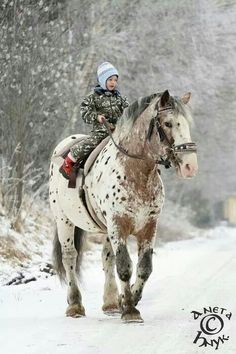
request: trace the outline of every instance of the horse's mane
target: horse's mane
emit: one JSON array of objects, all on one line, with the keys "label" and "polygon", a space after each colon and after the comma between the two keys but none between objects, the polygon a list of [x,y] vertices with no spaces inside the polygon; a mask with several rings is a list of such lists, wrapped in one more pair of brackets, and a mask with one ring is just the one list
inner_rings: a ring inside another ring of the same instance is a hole
[{"label": "horse's mane", "polygon": [[[125,124],[129,124],[133,125],[137,119],[144,111],[150,104],[153,100],[155,98],[160,97],[162,93],[155,93],[148,96],[142,97],[135,101],[126,108],[124,112],[120,121],[121,125]],[[179,97],[175,96],[170,96],[169,104],[177,114],[180,114],[184,116],[187,120],[190,125],[192,123],[192,119],[189,108],[183,103]]]},{"label": "horse's mane", "polygon": [[159,93],[155,93],[150,95],[149,96],[141,97],[128,106],[128,107],[125,111],[123,116],[124,116],[125,121],[130,120],[134,123],[136,120],[144,111],[149,105],[155,97],[160,96],[160,94]]},{"label": "horse's mane", "polygon": [[173,108],[176,113],[179,114],[180,114],[186,118],[187,122],[191,125],[193,122],[192,115],[191,117],[190,107],[182,102],[180,98],[176,96],[171,96],[170,99],[170,104]]}]

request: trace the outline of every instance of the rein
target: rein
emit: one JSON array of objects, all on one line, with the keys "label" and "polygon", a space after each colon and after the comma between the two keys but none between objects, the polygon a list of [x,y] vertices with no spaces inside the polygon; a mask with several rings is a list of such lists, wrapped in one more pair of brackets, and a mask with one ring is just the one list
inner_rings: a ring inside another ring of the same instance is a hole
[{"label": "rein", "polygon": [[[127,149],[126,149],[122,146],[117,144],[114,140],[113,135],[112,137],[112,132],[110,128],[109,124],[106,119],[103,124],[104,124],[112,141],[117,149],[125,155],[131,158],[141,159],[144,160],[144,158],[142,156],[134,154],[129,154]],[[96,107],[95,102],[94,100],[94,105],[96,111]],[[111,109],[112,111],[112,107],[111,105]]]},{"label": "rein", "polygon": [[[165,111],[171,111],[174,109],[170,106],[157,110],[157,115],[151,119],[146,139],[150,141],[153,131],[154,127],[156,126],[158,132],[161,140],[162,141],[166,140],[169,148],[169,153],[167,158],[162,157],[155,163],[163,165],[167,168],[171,167],[170,156],[178,165],[181,161],[178,155],[180,153],[188,153],[197,152],[197,148],[196,144],[192,142],[176,145],[170,141],[160,123],[160,114]],[[112,132],[107,121],[102,124],[104,124],[112,141],[117,149],[125,155],[131,158],[145,160],[144,156],[134,154],[130,154],[127,149],[126,149],[121,145],[116,143],[113,137]]]},{"label": "rein", "polygon": [[111,130],[109,126],[109,124],[106,120],[103,124],[104,124],[112,141],[117,149],[125,155],[132,158],[140,159],[145,160],[143,159],[145,158],[140,155],[132,154],[128,153],[128,150],[126,149],[122,146],[117,144],[114,140]]}]

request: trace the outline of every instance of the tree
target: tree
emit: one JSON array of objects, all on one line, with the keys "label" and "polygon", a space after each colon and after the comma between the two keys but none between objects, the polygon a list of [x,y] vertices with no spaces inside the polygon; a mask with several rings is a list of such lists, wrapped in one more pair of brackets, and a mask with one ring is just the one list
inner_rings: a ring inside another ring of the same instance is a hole
[{"label": "tree", "polygon": [[76,109],[76,95],[79,87],[73,83],[73,73],[78,71],[79,67],[78,60],[78,51],[72,51],[73,37],[68,9],[65,1],[48,1],[16,0],[11,2],[6,1],[1,4],[0,33],[1,38],[0,51],[0,69],[1,73],[0,82],[2,89],[0,93],[1,137],[1,188],[4,206],[12,218],[13,227],[20,224],[20,211],[23,198],[24,188],[30,188],[38,181],[44,179],[44,171],[42,167],[42,161],[48,157],[60,133],[68,123],[68,117],[72,117],[72,111]]}]

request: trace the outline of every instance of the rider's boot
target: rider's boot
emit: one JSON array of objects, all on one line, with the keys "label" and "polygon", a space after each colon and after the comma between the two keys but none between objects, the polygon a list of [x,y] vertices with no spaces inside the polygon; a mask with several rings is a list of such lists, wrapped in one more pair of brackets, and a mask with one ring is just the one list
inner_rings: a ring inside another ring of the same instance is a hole
[{"label": "rider's boot", "polygon": [[60,167],[59,172],[67,179],[69,179],[72,172],[73,167],[75,163],[70,156],[71,155],[67,155],[65,159],[64,160],[63,165]]}]

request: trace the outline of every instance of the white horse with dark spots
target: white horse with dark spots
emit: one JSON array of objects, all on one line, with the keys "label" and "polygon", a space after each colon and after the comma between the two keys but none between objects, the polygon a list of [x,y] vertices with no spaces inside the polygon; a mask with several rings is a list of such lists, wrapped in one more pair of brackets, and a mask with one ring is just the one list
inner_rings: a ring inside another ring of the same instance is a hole
[{"label": "white horse with dark spots", "polygon": [[[136,101],[127,108],[119,121],[106,146],[102,148],[91,167],[83,178],[80,170],[77,180],[77,185],[75,189],[68,188],[68,182],[59,172],[54,158],[66,152],[77,136],[73,136],[62,141],[56,149],[52,157],[50,183],[50,203],[56,223],[56,232],[54,242],[54,259],[55,267],[59,276],[66,279],[68,290],[66,315],[73,317],[86,316],[76,276],[82,253],[82,240],[85,231],[104,233],[102,257],[105,278],[103,311],[108,314],[120,312],[123,322],[139,322],[143,321],[139,311],[136,307],[142,296],[143,289],[152,271],[152,257],[158,223],[164,200],[164,190],[159,168],[160,164],[171,165],[175,168],[177,175],[182,178],[190,178],[195,176],[198,168],[197,164],[196,145],[191,141],[190,130],[192,118],[188,105],[190,93],[185,94],[182,98],[170,96],[169,92],[165,91],[142,98]],[[127,245],[127,239],[131,234],[136,238],[138,247],[138,259],[135,282],[131,286],[132,264]],[[120,284],[120,294],[119,294],[115,276],[115,266]]]}]

